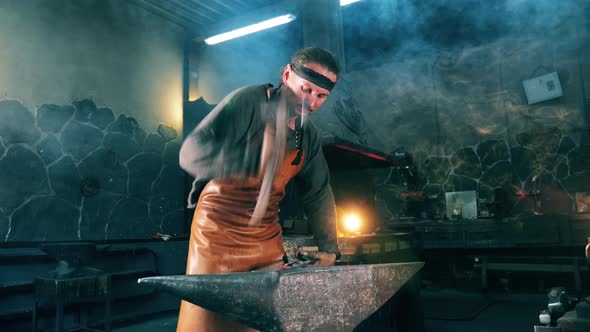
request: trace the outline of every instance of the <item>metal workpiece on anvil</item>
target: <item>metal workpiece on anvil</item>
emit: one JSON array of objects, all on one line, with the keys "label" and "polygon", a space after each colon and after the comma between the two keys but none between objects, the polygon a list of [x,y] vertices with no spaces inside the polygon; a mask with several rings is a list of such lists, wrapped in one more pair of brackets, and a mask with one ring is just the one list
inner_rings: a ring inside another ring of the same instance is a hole
[{"label": "metal workpiece on anvil", "polygon": [[237,320],[251,327],[264,331],[351,331],[361,322],[378,309],[415,274],[423,267],[423,262],[336,266],[325,267],[219,274],[164,276],[138,279],[139,284],[153,287],[172,294],[192,303],[231,319]]}]

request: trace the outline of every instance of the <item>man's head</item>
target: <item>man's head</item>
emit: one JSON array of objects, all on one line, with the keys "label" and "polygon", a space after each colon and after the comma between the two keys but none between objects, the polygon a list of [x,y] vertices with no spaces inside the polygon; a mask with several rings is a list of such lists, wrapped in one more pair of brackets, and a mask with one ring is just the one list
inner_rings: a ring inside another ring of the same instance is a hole
[{"label": "man's head", "polygon": [[316,110],[324,103],[337,80],[340,71],[340,67],[338,61],[332,54],[325,50],[320,48],[304,48],[295,53],[292,57],[291,63],[286,65],[283,71],[282,78],[282,82],[287,89],[287,91],[297,113],[301,113],[302,109],[310,113]]}]

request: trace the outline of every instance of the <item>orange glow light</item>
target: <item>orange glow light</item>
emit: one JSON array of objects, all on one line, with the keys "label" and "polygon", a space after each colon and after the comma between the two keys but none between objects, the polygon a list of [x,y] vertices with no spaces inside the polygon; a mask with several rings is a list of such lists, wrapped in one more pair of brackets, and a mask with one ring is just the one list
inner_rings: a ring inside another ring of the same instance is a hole
[{"label": "orange glow light", "polygon": [[356,214],[349,214],[345,216],[343,225],[346,231],[351,232],[357,232],[360,230],[362,223],[361,218]]}]

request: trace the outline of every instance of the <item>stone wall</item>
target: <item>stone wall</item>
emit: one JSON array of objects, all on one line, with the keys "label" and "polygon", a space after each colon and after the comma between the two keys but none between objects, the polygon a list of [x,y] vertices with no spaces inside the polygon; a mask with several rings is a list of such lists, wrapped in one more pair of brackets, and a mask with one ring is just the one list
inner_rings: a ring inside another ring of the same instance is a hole
[{"label": "stone wall", "polygon": [[[398,21],[376,35],[361,31],[359,37],[377,39],[386,33],[391,38],[381,39],[375,54],[359,51],[328,102],[313,116],[324,137],[338,136],[391,153],[405,150],[411,154],[418,174],[412,189],[425,191],[428,203],[424,210],[444,209],[444,191],[476,190],[479,198],[494,200],[496,195],[502,195],[507,213],[514,215],[522,213],[572,212],[572,200],[576,191],[588,191],[590,187],[590,126],[590,86],[587,82],[590,77],[590,7],[587,2],[569,1],[555,2],[542,0],[534,3],[499,2],[489,8],[469,1],[443,2],[415,11],[420,2],[405,1],[397,2],[396,14],[382,13],[386,6],[378,10],[381,22],[390,22],[393,16]],[[380,170],[374,180],[379,187],[377,198],[385,219],[399,215],[402,208],[399,197],[402,185],[396,169]],[[556,71],[564,92],[563,97],[528,105],[521,81]]]},{"label": "stone wall", "polygon": [[0,241],[49,241],[135,239],[149,239],[155,232],[180,233],[184,225],[182,206],[184,191],[182,177],[177,161],[180,138],[173,138],[182,131],[182,71],[185,30],[131,1],[103,0],[72,1],[68,0],[6,0],[0,2],[0,39],[3,45],[0,51]]},{"label": "stone wall", "polygon": [[92,99],[76,100],[70,105],[42,104],[34,113],[17,100],[0,100],[0,239],[7,241],[51,241],[86,240],[147,239],[156,233],[181,234],[184,226],[184,176],[178,164],[179,144],[175,140],[177,133],[175,129],[164,125],[146,132],[135,118],[122,114],[117,115],[109,108],[96,106]]},{"label": "stone wall", "polygon": [[[463,147],[447,155],[428,155],[418,152],[415,159],[418,171],[416,186],[408,190],[424,190],[426,204],[421,208],[431,217],[439,210],[440,216],[445,214],[445,192],[475,190],[479,199],[492,203],[499,199],[498,195],[502,195],[504,213],[509,217],[521,214],[568,213],[573,211],[573,200],[575,193],[587,191],[590,186],[590,149],[586,146],[579,146],[574,143],[572,138],[555,127],[548,128],[540,127],[516,135],[518,143],[510,147],[502,140],[485,140],[474,146]],[[379,187],[377,196],[384,215],[390,217],[399,216],[402,202],[398,195],[403,188],[402,180],[392,167],[376,178]]]}]

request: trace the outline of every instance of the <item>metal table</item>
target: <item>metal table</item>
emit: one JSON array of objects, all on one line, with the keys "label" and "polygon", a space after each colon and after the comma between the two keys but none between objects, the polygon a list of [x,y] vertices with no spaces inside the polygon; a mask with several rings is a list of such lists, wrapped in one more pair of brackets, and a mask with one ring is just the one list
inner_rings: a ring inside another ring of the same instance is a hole
[{"label": "metal table", "polygon": [[101,274],[87,275],[72,277],[61,277],[45,276],[37,277],[34,284],[35,290],[35,300],[32,317],[33,331],[37,331],[38,310],[41,302],[44,301],[51,303],[55,306],[55,331],[60,332],[64,330],[64,308],[66,304],[84,304],[79,312],[80,318],[80,325],[78,330],[97,330],[88,328],[87,315],[87,304],[103,301],[105,313],[104,322],[104,331],[110,331],[110,323],[111,319],[110,304],[111,275],[102,273]]}]

